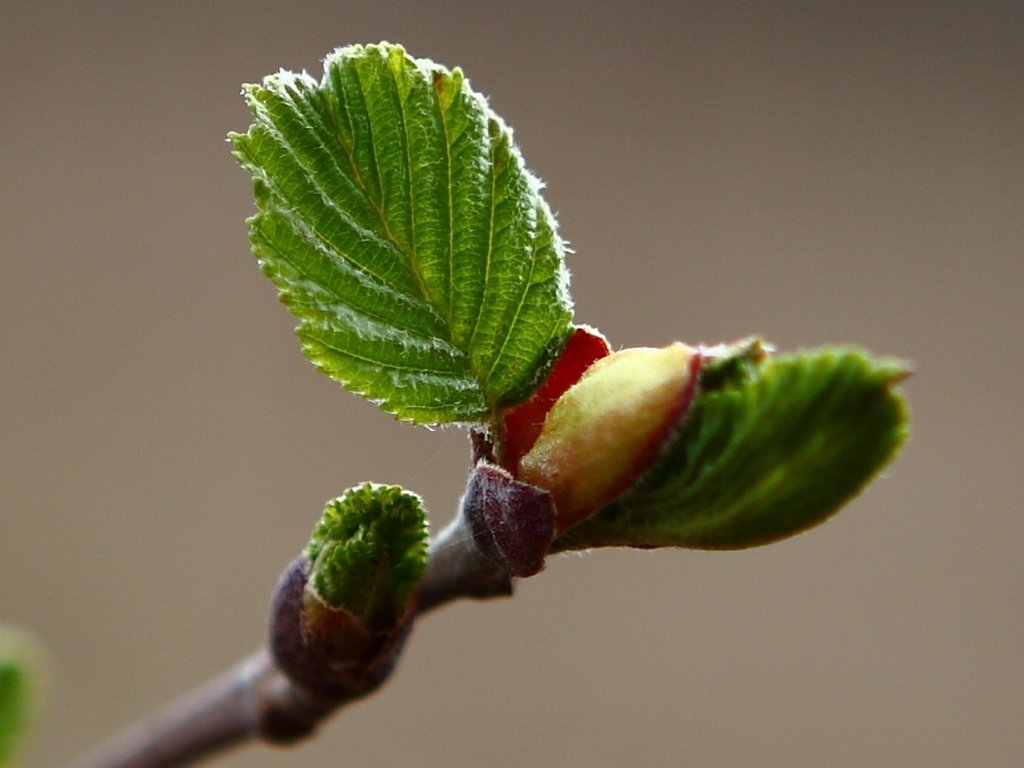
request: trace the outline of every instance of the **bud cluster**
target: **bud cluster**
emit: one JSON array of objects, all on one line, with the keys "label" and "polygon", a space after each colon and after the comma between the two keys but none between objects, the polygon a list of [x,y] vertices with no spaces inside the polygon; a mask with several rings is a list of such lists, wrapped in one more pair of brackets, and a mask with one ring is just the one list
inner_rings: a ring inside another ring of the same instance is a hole
[{"label": "bud cluster", "polygon": [[684,419],[693,401],[704,356],[701,351],[678,342],[662,348],[634,348],[613,352],[599,332],[584,326],[576,329],[545,382],[531,399],[505,413],[497,449],[499,466],[482,460],[471,475],[462,506],[481,550],[516,576],[527,576],[539,571],[554,539],[624,494],[656,458],[666,442]]}]

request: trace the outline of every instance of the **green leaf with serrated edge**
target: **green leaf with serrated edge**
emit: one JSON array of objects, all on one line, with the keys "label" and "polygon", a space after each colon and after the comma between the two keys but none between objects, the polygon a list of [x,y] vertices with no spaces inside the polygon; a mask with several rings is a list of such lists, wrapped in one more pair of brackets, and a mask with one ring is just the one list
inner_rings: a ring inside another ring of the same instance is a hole
[{"label": "green leaf with serrated edge", "polygon": [[526,399],[540,382],[569,333],[571,314],[562,244],[536,178],[528,172],[505,124],[471,88],[460,70],[409,57],[400,46],[383,44],[341,48],[325,58],[323,80],[281,71],[243,90],[255,121],[245,134],[230,134],[235,156],[252,175],[258,214],[249,221],[254,254],[299,323],[297,330],[306,356],[323,372],[402,419],[420,423],[491,421],[497,409]]},{"label": "green leaf with serrated edge", "polygon": [[21,746],[25,731],[32,714],[33,663],[31,643],[22,633],[0,626],[0,768],[8,768],[13,765]]},{"label": "green leaf with serrated edge", "polygon": [[368,483],[350,490],[328,503],[307,547],[311,568],[309,583],[319,598],[330,607],[342,610],[368,625],[389,624],[405,612],[426,565],[428,538],[424,509],[420,497],[398,487]]},{"label": "green leaf with serrated edge", "polygon": [[873,360],[860,350],[825,348],[767,360],[759,364],[749,358],[729,361],[711,370],[708,378],[715,386],[701,393],[689,417],[651,469],[623,497],[565,533],[552,547],[553,551],[611,545],[729,549],[755,546],[796,534],[826,519],[857,493],[894,457],[908,436],[905,401],[895,384],[906,376],[906,366],[893,360]]}]

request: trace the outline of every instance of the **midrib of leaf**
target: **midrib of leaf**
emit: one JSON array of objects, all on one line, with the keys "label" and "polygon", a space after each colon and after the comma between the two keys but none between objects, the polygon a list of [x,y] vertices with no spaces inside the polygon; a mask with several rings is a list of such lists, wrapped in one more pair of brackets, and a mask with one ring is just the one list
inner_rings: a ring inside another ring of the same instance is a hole
[{"label": "midrib of leaf", "polygon": [[[411,137],[409,131],[408,116],[406,110],[406,99],[398,91],[397,82],[395,82],[396,99],[399,105],[399,109],[402,119],[402,126],[404,137],[404,148],[408,172],[405,177],[407,190],[410,243],[407,255],[410,261],[410,268],[420,288],[421,296],[437,309],[438,301],[424,281],[422,276],[416,247],[417,237],[417,226],[416,209],[418,201],[414,188],[414,182],[413,159],[410,151]],[[449,306],[446,312],[441,313],[449,332],[447,338],[451,341],[451,314]],[[448,304],[446,296],[443,303]],[[388,72],[394,71],[389,67]],[[451,258],[449,252],[449,264]]]},{"label": "midrib of leaf", "polygon": [[[408,248],[403,245],[395,235],[385,212],[386,205],[383,194],[383,186],[380,182],[379,162],[377,158],[376,146],[371,125],[369,137],[369,143],[373,160],[373,167],[377,174],[381,195],[379,199],[374,197],[355,161],[354,150],[350,144],[342,142],[342,146],[349,162],[351,172],[357,185],[366,197],[367,201],[376,212],[386,239],[392,243],[398,251],[405,255],[408,260],[413,260]],[[413,270],[408,270],[416,285],[420,288],[420,298],[426,298],[426,292],[419,277],[415,275]],[[359,94],[364,100],[365,106],[365,96],[360,89]],[[330,110],[326,113],[330,116]]]},{"label": "midrib of leaf", "polygon": [[[453,191],[454,181],[453,177],[451,148],[455,140],[450,129],[447,111],[441,103],[438,96],[438,110],[445,139],[445,156],[447,203],[448,264],[447,316],[454,330],[454,322],[452,322],[454,307],[455,275],[454,266],[455,254],[454,231],[454,206]],[[432,85],[437,94],[438,79],[436,73],[432,80]]]},{"label": "midrib of leaf", "polygon": [[[406,173],[402,174],[405,192],[403,208],[407,211],[409,237],[408,245],[395,232],[388,214],[387,190],[389,186],[380,170],[381,163],[377,149],[375,117],[379,112],[367,100],[367,94],[378,90],[365,80],[364,71],[358,70],[361,88],[355,89],[368,115],[368,135],[371,152],[381,194],[379,200],[375,199],[371,190],[363,187],[367,198],[377,211],[386,234],[408,261],[409,274],[418,287],[419,295],[435,309],[444,321],[448,340],[456,342],[453,331],[451,296],[451,267],[454,256],[452,237],[451,191],[453,184],[448,146],[450,141],[443,109],[438,108],[438,117],[445,129],[445,152],[448,210],[448,284],[442,287],[442,297],[438,296],[423,279],[423,269],[416,246],[417,238],[417,225],[416,212],[419,201],[415,188],[417,175],[411,150],[414,140],[410,132],[407,101],[411,92],[403,93],[393,67],[387,66],[388,82],[387,97],[392,98],[402,119],[402,142]],[[354,175],[361,179],[353,152],[349,151],[348,158]]]},{"label": "midrib of leaf", "polygon": [[[359,187],[369,203],[377,213],[384,231],[379,234],[361,226],[337,205],[317,179],[316,171],[308,164],[302,164],[309,180],[316,188],[324,204],[333,210],[354,229],[367,232],[371,236],[391,245],[407,259],[411,258],[408,246],[404,246],[395,235],[385,214],[383,201],[375,201],[369,189],[364,186]],[[304,118],[303,124],[310,134],[317,136],[317,142],[325,157],[329,158],[341,177],[345,177],[340,168],[334,161],[334,155],[319,134],[316,125],[319,121],[312,118],[319,116],[310,116],[305,102],[300,99],[292,99],[292,107]],[[402,290],[389,282],[385,276],[374,271],[366,265],[354,260],[335,243],[324,237],[322,231],[316,231],[317,237],[334,248],[351,263],[385,285],[397,294]],[[298,158],[295,148],[279,131],[280,142],[294,155]],[[357,185],[362,180],[350,155],[349,159]],[[413,270],[409,268],[408,273],[414,280],[414,285],[420,285]],[[293,209],[293,213],[300,218],[305,219],[299,212]],[[371,146],[375,145],[371,139]]]},{"label": "midrib of leaf", "polygon": [[[406,171],[403,175],[406,194],[406,207],[408,219],[409,240],[407,244],[402,242],[395,232],[391,224],[392,218],[388,213],[388,185],[385,180],[386,175],[382,168],[378,151],[378,143],[376,137],[381,128],[375,128],[375,115],[379,114],[379,110],[372,109],[367,98],[367,93],[374,93],[376,89],[367,86],[363,79],[365,75],[361,69],[356,72],[362,86],[357,91],[364,105],[368,119],[368,140],[380,190],[380,201],[373,201],[372,196],[367,197],[374,203],[388,238],[406,258],[408,272],[418,289],[419,296],[432,305],[430,293],[419,272],[415,252],[415,226],[414,211],[415,205],[412,187],[413,172],[409,150],[409,137],[404,102],[398,93],[397,83],[394,81],[393,72],[389,66],[386,71],[392,76],[389,83],[394,89],[394,98],[402,118],[403,149],[406,160]],[[446,318],[445,326],[450,326],[450,319]]]},{"label": "midrib of leaf", "polygon": [[[532,285],[536,267],[536,259],[531,259],[528,279],[524,282],[517,306],[509,324],[513,329],[517,325],[523,305],[526,299],[529,290]],[[506,349],[512,334],[507,334],[503,340],[498,354],[495,355],[487,374],[488,381],[493,375],[496,367]]]},{"label": "midrib of leaf", "polygon": [[[450,228],[450,304],[452,317],[473,317],[472,327],[454,326],[453,337],[459,345],[471,350],[476,342],[476,330],[480,323],[483,304],[489,284],[493,231],[491,212],[494,194],[493,146],[485,126],[475,123],[463,112],[456,110],[457,97],[465,82],[457,79],[458,91],[446,105],[442,101],[442,94],[438,93],[438,103],[444,120],[447,154],[449,158],[447,186],[450,202],[449,216]],[[480,160],[480,142],[486,146],[486,169],[477,181],[486,180],[486,201],[468,199],[455,182],[456,167],[470,168]],[[467,253],[460,253],[455,243],[460,235],[465,239],[486,245],[482,250],[482,270],[476,268],[467,257]],[[481,218],[486,205],[486,232],[481,232]],[[460,127],[457,132],[452,129],[453,123]]]},{"label": "midrib of leaf", "polygon": [[[274,193],[279,203],[276,207],[286,213],[307,229],[312,236],[307,239],[310,244],[317,248],[330,260],[339,255],[354,271],[364,274],[390,293],[396,302],[405,303],[414,286],[419,286],[416,280],[406,286],[399,286],[386,276],[375,271],[362,261],[353,257],[344,246],[320,228],[299,210],[285,202],[290,197],[264,172],[260,177]],[[312,165],[303,161],[298,148],[271,124],[265,127],[269,136],[293,158],[296,165],[305,173],[305,178],[315,189],[324,206],[333,211],[355,231],[384,244],[389,244],[408,258],[402,251],[400,243],[389,230],[387,220],[365,186],[360,188],[368,203],[377,213],[384,230],[383,235],[368,230],[353,219],[347,212],[336,205],[331,196],[318,181]],[[403,324],[400,317],[381,314],[371,305],[354,305],[337,287],[321,281],[317,277],[302,269],[301,265],[287,254],[279,254],[312,283],[328,289],[335,300],[382,322],[398,326],[412,334],[421,335],[442,333],[447,324],[442,322],[429,329]],[[293,98],[288,101],[295,113],[303,118],[302,125],[311,136],[315,136],[324,156],[331,159],[333,167],[338,168],[328,147],[324,144],[316,125],[316,121],[310,120],[303,100]],[[423,309],[433,313],[433,308],[424,300]],[[411,269],[406,272],[411,277]],[[422,293],[417,297],[423,299]]]},{"label": "midrib of leaf", "polygon": [[[344,152],[349,165],[349,171],[352,175],[358,188],[362,191],[367,201],[376,212],[386,237],[409,261],[413,265],[417,264],[414,249],[405,247],[395,235],[385,214],[384,200],[375,198],[356,162],[354,148],[338,128],[334,118],[335,110],[326,109],[325,119],[331,120],[334,125],[336,137]],[[419,296],[429,303],[433,303],[428,290],[415,269],[409,269],[410,274],[419,289]],[[371,126],[370,136],[371,154],[374,161],[374,169],[377,173],[379,186],[381,186],[377,155]],[[348,104],[346,100],[345,106],[345,114],[348,119],[350,133],[354,133]],[[451,327],[450,306],[448,312],[441,314],[446,326]],[[408,131],[406,127],[406,153],[408,162]],[[365,94],[358,88],[359,94],[365,106]],[[406,328],[411,332],[417,332],[412,328]],[[404,102],[402,107],[404,123]],[[411,229],[416,229],[412,224]]]},{"label": "midrib of leaf", "polygon": [[[488,238],[486,254],[484,260],[483,284],[485,288],[490,285],[490,280],[492,261],[494,250],[495,220],[496,214],[496,175],[494,167],[495,154],[497,149],[493,142],[489,148],[489,168],[490,193],[488,197]],[[469,336],[468,346],[472,347],[476,339],[483,311],[477,311],[473,328]],[[488,374],[488,378],[493,370],[493,364],[492,369]]]}]

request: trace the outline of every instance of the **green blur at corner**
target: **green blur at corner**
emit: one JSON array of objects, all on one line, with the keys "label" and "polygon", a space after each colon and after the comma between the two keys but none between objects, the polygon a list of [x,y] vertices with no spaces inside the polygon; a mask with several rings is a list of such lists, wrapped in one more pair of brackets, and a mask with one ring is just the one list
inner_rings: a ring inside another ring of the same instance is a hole
[{"label": "green blur at corner", "polygon": [[13,768],[22,749],[26,733],[35,713],[36,701],[38,697],[39,654],[34,641],[23,631],[0,624],[0,768]]}]

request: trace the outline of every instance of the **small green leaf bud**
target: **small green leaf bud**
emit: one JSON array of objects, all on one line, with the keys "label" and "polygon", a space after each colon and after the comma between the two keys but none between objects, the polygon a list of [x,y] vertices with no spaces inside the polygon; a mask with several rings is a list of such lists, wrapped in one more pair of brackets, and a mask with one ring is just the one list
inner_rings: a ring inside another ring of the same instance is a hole
[{"label": "small green leaf bud", "polygon": [[323,696],[336,699],[373,689],[385,679],[413,620],[415,590],[426,566],[428,540],[424,511],[420,498],[397,487],[365,484],[329,502],[304,554],[288,568],[278,584],[272,613],[270,646],[278,666],[295,681]]},{"label": "small green leaf bud", "polygon": [[366,483],[329,502],[307,548],[312,570],[306,588],[309,594],[333,609],[344,611],[372,631],[389,628],[406,613],[426,562],[427,534],[422,502],[419,497],[400,488]]}]

